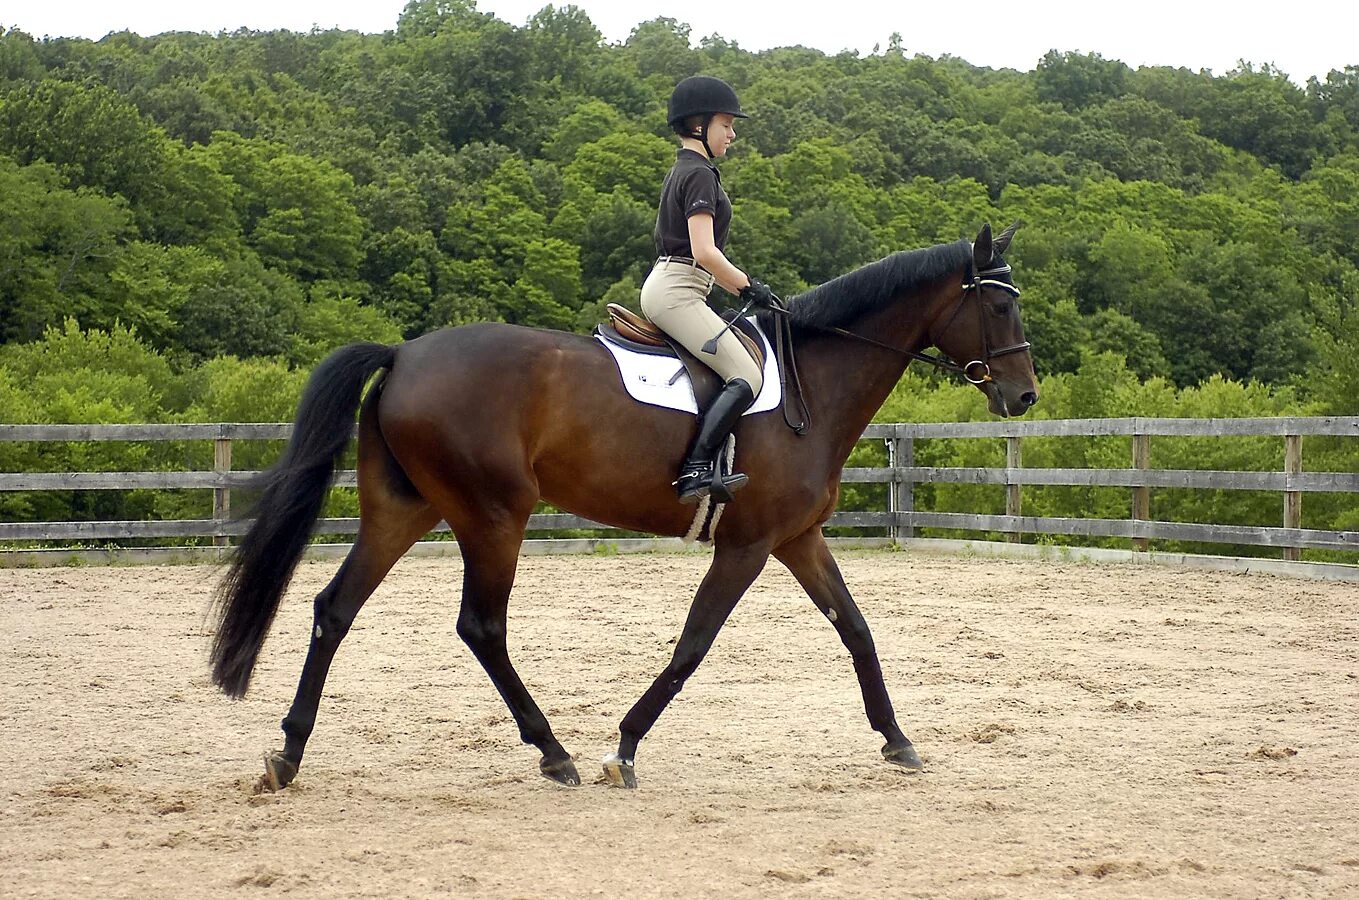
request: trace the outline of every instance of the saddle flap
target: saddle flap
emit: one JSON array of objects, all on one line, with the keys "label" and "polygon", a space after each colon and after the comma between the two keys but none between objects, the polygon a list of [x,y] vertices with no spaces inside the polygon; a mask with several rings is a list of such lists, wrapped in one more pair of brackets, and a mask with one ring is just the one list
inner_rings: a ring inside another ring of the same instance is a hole
[{"label": "saddle flap", "polygon": [[[617,334],[627,340],[655,347],[666,347],[670,344],[662,330],[649,321],[617,303],[608,303],[606,308],[610,316],[610,322]],[[736,319],[732,331],[761,370],[764,366],[764,351],[752,327],[745,319]],[[735,313],[728,313],[726,318],[731,319],[735,318]]]},{"label": "saddle flap", "polygon": [[737,318],[731,330],[741,342],[760,370],[764,370],[765,356],[763,349],[754,332],[754,328],[745,318]]}]

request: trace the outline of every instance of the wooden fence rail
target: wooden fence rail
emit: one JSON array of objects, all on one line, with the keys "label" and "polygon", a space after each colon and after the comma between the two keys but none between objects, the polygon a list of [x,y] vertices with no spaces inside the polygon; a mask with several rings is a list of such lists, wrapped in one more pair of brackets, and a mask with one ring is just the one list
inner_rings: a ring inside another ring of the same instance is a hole
[{"label": "wooden fence rail", "polygon": [[[886,511],[837,512],[830,525],[880,529],[898,542],[912,539],[920,528],[1002,532],[1017,540],[1026,534],[1129,538],[1134,549],[1147,550],[1151,539],[1278,547],[1286,560],[1298,560],[1303,548],[1359,552],[1359,533],[1302,528],[1303,494],[1333,492],[1359,494],[1359,472],[1304,472],[1303,436],[1359,437],[1359,417],[1285,417],[1244,419],[1126,418],[869,425],[862,438],[886,442],[888,466],[844,469],[845,483],[881,483],[889,486]],[[247,528],[250,522],[230,519],[231,491],[244,487],[257,472],[232,470],[232,441],[285,440],[292,431],[288,424],[190,424],[182,425],[0,425],[0,442],[166,441],[213,441],[213,470],[189,472],[0,472],[0,492],[155,489],[211,489],[214,497],[212,519],[193,520],[73,522],[0,522],[0,543],[21,541],[74,542],[210,537],[220,547]],[[1241,437],[1264,436],[1284,438],[1284,469],[1271,472],[1150,469],[1153,436]],[[1282,495],[1281,526],[1253,526],[1155,521],[1150,516],[1153,489],[1277,491]],[[1027,485],[1128,488],[1132,493],[1129,520],[1022,516],[1022,488]],[[1027,437],[1127,436],[1131,444],[1129,468],[1024,468],[1021,443]],[[930,483],[1005,485],[1005,515],[990,515],[916,510],[916,485]],[[940,439],[1005,438],[1005,467],[916,467],[916,440]],[[594,529],[609,533],[608,527],[568,514],[544,514],[531,517],[528,530]],[[325,519],[318,524],[318,534],[354,534],[358,519]],[[353,487],[356,473],[346,470],[337,477],[337,486]]]}]

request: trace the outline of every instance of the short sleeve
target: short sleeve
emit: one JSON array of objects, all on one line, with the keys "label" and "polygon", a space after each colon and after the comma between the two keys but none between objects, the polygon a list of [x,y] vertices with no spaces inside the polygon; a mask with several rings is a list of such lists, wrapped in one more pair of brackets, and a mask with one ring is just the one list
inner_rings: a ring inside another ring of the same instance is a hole
[{"label": "short sleeve", "polygon": [[687,173],[679,186],[678,197],[683,215],[685,219],[697,213],[706,213],[716,216],[718,208],[718,193],[720,189],[716,174],[707,168],[696,168]]}]

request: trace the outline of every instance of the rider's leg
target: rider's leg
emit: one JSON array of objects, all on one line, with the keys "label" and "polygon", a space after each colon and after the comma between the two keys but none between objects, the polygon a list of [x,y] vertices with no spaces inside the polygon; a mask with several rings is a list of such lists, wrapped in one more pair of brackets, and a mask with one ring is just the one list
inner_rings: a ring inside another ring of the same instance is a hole
[{"label": "rider's leg", "polygon": [[700,414],[698,433],[680,471],[676,486],[681,502],[696,502],[711,491],[721,503],[729,501],[733,492],[749,480],[742,473],[716,477],[721,468],[716,459],[733,427],[758,394],[762,385],[763,373],[734,332],[728,330],[718,339],[716,353],[705,352],[702,346],[725,328],[726,323],[709,308],[704,299],[712,285],[712,277],[703,270],[683,263],[658,262],[643,287],[641,298],[643,311],[651,320],[723,378],[726,386]]},{"label": "rider's leg", "polygon": [[748,483],[748,477],[741,472],[718,476],[722,468],[719,457],[726,445],[728,437],[743,413],[753,402],[755,394],[745,379],[735,378],[725,384],[700,416],[698,433],[680,470],[676,485],[679,500],[684,503],[695,503],[711,492],[717,502],[730,502],[731,494]]}]

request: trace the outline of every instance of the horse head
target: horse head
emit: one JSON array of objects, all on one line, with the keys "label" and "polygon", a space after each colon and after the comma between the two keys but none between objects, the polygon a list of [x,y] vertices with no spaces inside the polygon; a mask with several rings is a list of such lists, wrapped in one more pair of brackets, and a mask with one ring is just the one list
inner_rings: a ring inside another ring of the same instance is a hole
[{"label": "horse head", "polygon": [[1013,284],[1011,267],[1002,259],[1017,228],[1018,222],[993,237],[989,223],[983,226],[972,246],[972,259],[966,279],[960,284],[956,301],[947,305],[930,325],[930,342],[958,363],[965,378],[987,395],[989,412],[1004,417],[1021,415],[1038,400],[1039,393],[1028,342],[1025,338],[1018,300],[1021,291]]}]

